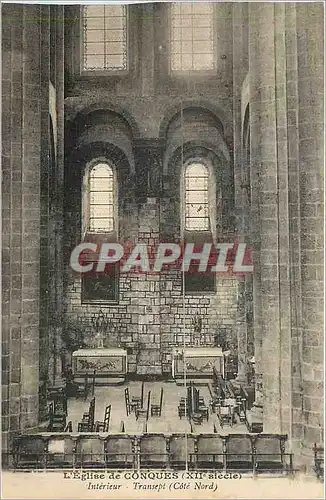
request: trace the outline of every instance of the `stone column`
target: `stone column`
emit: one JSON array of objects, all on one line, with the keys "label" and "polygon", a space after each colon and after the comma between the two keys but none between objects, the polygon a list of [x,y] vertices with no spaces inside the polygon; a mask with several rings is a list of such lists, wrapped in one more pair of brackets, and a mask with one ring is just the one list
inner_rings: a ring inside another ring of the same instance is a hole
[{"label": "stone column", "polygon": [[285,41],[287,54],[286,69],[287,128],[288,146],[288,168],[289,190],[289,230],[290,234],[289,245],[290,254],[291,298],[291,360],[292,382],[291,401],[292,423],[289,434],[296,467],[298,456],[301,452],[301,443],[303,439],[303,415],[302,408],[303,404],[302,385],[302,319],[301,296],[301,256],[300,243],[301,235],[300,212],[300,198],[299,179],[300,175],[299,152],[299,124],[298,101],[298,70],[297,47],[296,4],[289,2],[286,6],[286,24]]},{"label": "stone column", "polygon": [[313,4],[306,3],[296,5],[297,15],[298,84],[299,120],[299,171],[300,193],[301,259],[302,321],[302,367],[303,389],[303,455],[306,462],[311,468],[312,460],[312,447],[314,443],[323,443],[323,322],[324,315],[323,290],[324,286],[323,273],[323,198],[324,138],[323,94],[324,96],[323,31],[324,8],[322,4]]},{"label": "stone column", "polygon": [[[249,5],[250,19],[249,63],[250,67],[250,106],[252,193],[252,208],[255,221],[254,228],[254,310],[255,334],[258,341],[258,349],[255,341],[255,353],[258,381],[262,372],[264,417],[264,432],[288,432],[290,424],[291,386],[290,359],[291,347],[290,324],[289,254],[288,191],[288,170],[286,100],[285,4],[254,3]],[[258,354],[261,345],[260,357]]]},{"label": "stone column", "polygon": [[40,65],[40,7],[29,5],[7,5],[2,8],[3,24],[3,125],[2,133],[3,175],[3,251],[2,255],[3,273],[3,331],[2,335],[3,347],[2,381],[4,389],[3,400],[3,452],[8,449],[11,436],[16,432],[36,427],[38,422],[39,374],[39,325],[40,305],[39,301],[40,257],[40,130],[41,126]]},{"label": "stone column", "polygon": [[[254,272],[253,277],[253,297],[254,334],[256,390],[255,403],[261,405],[262,403],[262,353],[261,308],[261,283],[260,256],[261,238],[259,221],[260,215],[259,174],[260,164],[260,141],[255,139],[250,141],[250,169],[251,189],[250,196],[251,200],[250,211],[250,223],[249,228],[253,259]],[[249,50],[249,62],[250,108],[252,111],[250,114],[250,126],[251,138],[259,135],[259,109],[256,103],[254,108],[253,104],[259,95],[259,80],[256,81],[260,72],[258,61],[261,65],[261,56],[257,62],[256,55],[259,45],[258,35],[259,23],[259,13],[255,11],[253,5],[249,5],[248,19],[249,27],[249,38],[248,42]]]},{"label": "stone column", "polygon": [[40,306],[39,302],[40,252],[40,127],[41,123],[40,82],[40,7],[32,5],[7,5],[2,8],[3,22],[3,91],[5,97],[3,101],[3,202],[3,287],[4,291],[3,330],[3,376],[4,396],[3,429],[5,436],[3,443],[3,451],[9,445],[8,439],[16,431],[36,428],[38,421],[39,368],[39,322]]},{"label": "stone column", "polygon": [[65,306],[63,299],[64,295],[63,291],[64,263],[63,247],[64,221],[64,131],[65,124],[64,113],[64,87],[65,83],[64,78],[65,73],[64,68],[65,45],[64,40],[64,32],[65,34],[64,21],[65,7],[57,4],[56,9],[56,23],[55,40],[56,44],[55,59],[55,78],[56,100],[57,134],[55,174],[55,201],[54,206],[55,240],[55,295],[55,356],[54,365],[57,366],[55,376],[61,375],[61,363],[60,354],[63,323],[63,314]]},{"label": "stone column", "polygon": [[39,365],[39,329],[40,257],[40,182],[41,160],[41,63],[40,55],[41,15],[41,7],[36,5],[25,5],[23,17],[24,26],[23,31],[23,121],[22,138],[23,146],[22,179],[22,229],[24,235],[22,239],[22,315],[28,310],[25,321],[21,320],[21,418],[20,425],[21,429],[31,428],[37,425],[38,419]]},{"label": "stone column", "polygon": [[41,421],[47,419],[46,383],[49,377],[51,345],[51,339],[53,335],[53,331],[51,323],[51,308],[53,300],[54,283],[52,279],[53,255],[53,229],[51,226],[50,199],[52,187],[52,180],[49,125],[49,86],[51,61],[50,54],[50,6],[42,6],[40,12],[42,18],[41,27],[40,80],[41,104],[41,121],[40,125],[41,135],[41,159],[40,182],[40,227],[41,231],[40,246],[40,331],[39,354],[40,361],[39,366],[40,400],[39,398],[39,417]]},{"label": "stone column", "polygon": [[[247,242],[246,225],[248,214],[248,206],[245,199],[244,180],[243,172],[244,164],[242,142],[242,117],[241,100],[242,86],[247,72],[246,63],[248,63],[248,53],[247,26],[244,21],[246,17],[248,8],[246,4],[237,3],[232,6],[233,46],[233,97],[234,167],[235,199],[236,223],[236,231],[235,238],[241,242]],[[245,281],[239,282],[238,303],[237,333],[238,343],[238,381],[244,384],[247,380],[246,374],[247,358],[247,328],[245,310]]]}]

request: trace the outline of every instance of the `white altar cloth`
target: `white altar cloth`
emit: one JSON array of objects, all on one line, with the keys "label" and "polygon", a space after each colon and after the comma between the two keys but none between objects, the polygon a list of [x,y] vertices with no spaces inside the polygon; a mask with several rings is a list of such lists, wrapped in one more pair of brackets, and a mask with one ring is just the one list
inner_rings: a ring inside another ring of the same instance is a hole
[{"label": "white altar cloth", "polygon": [[184,356],[186,361],[186,375],[191,378],[194,377],[211,378],[213,375],[213,368],[224,377],[224,355],[221,348],[217,347],[190,347],[185,349],[183,358],[183,348],[180,347],[173,350],[172,363],[172,374],[173,378],[178,378],[184,376]]},{"label": "white altar cloth", "polygon": [[80,377],[93,374],[96,370],[96,378],[107,377],[125,377],[127,372],[127,352],[121,348],[102,348],[90,349],[84,348],[86,349],[80,349],[72,353],[73,365],[73,371],[74,377]]}]

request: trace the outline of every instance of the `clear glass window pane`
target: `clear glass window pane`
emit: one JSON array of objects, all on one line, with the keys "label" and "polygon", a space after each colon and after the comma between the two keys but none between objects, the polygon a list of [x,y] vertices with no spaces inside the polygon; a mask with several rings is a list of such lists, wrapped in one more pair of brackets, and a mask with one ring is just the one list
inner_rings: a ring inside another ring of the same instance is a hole
[{"label": "clear glass window pane", "polygon": [[102,6],[85,6],[82,8],[83,22],[83,70],[107,70],[114,71],[127,69],[127,7],[124,5],[104,5]]},{"label": "clear glass window pane", "polygon": [[95,232],[99,232],[112,231],[114,228],[114,222],[112,218],[92,219],[91,217],[90,222],[90,231]]},{"label": "clear glass window pane", "polygon": [[105,39],[105,33],[103,28],[103,30],[97,29],[99,30],[89,30],[87,34],[87,44],[93,43],[96,42],[103,43]]},{"label": "clear glass window pane", "polygon": [[88,55],[87,59],[84,59],[84,69],[87,70],[98,70],[103,68],[104,64],[104,55]]},{"label": "clear glass window pane", "polygon": [[89,177],[89,222],[88,226],[90,231],[95,232],[104,232],[114,230],[114,205],[116,201],[114,194],[114,179],[113,170],[111,166],[105,163],[99,163],[92,168]]},{"label": "clear glass window pane", "polygon": [[214,70],[215,66],[213,19],[214,5],[208,2],[198,2],[190,3],[170,4],[171,27],[170,36],[171,58],[170,63],[172,71],[187,71]]},{"label": "clear glass window pane", "polygon": [[187,229],[197,231],[195,230],[200,230],[204,231],[209,230],[209,219],[207,218],[188,218],[187,221]]},{"label": "clear glass window pane", "polygon": [[213,57],[209,54],[194,54],[193,59],[193,64],[195,69],[204,71],[205,70],[213,70],[214,68],[214,62]]},{"label": "clear glass window pane", "polygon": [[209,230],[209,211],[208,188],[208,168],[203,164],[195,162],[188,165],[185,170],[185,228],[189,230]]}]

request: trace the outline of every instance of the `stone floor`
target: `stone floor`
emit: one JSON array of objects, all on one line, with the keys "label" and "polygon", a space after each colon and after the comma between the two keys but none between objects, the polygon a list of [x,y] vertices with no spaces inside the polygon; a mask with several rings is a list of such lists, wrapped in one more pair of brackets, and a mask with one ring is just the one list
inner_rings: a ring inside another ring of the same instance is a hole
[{"label": "stone floor", "polygon": [[[144,400],[147,401],[147,396],[149,389],[151,392],[151,403],[159,404],[160,390],[162,386],[164,390],[162,412],[162,417],[149,417],[147,428],[147,432],[160,433],[166,433],[191,432],[190,423],[184,418],[180,419],[178,415],[178,406],[180,398],[185,396],[185,389],[174,382],[145,382],[144,387]],[[119,432],[122,420],[125,426],[125,432],[131,434],[143,431],[143,424],[141,420],[137,421],[133,413],[127,417],[125,407],[124,390],[128,386],[130,396],[140,396],[141,388],[141,382],[136,382],[132,381],[119,386],[102,387],[104,386],[95,387],[95,395],[96,400],[95,411],[95,420],[102,421],[104,417],[104,412],[107,405],[111,404],[111,415],[109,431],[113,433]],[[202,425],[193,425],[193,432],[197,433],[210,433],[214,432],[214,423],[219,434],[240,433],[244,433],[248,431],[244,423],[237,423],[232,426],[224,425],[222,430],[219,424],[216,414],[210,412],[209,421],[205,420]],[[68,416],[67,421],[72,421],[73,427],[73,431],[77,431],[78,422],[80,421],[84,412],[87,411],[92,395],[89,395],[86,401],[74,398],[70,398],[68,402]],[[204,385],[198,385],[200,392],[200,396],[204,397],[205,404],[208,405],[210,398],[208,388]]]}]

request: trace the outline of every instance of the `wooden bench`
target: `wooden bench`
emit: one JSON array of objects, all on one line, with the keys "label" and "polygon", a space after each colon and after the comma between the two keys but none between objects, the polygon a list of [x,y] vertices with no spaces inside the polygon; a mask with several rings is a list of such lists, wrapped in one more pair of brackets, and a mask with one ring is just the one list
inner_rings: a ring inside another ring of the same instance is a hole
[{"label": "wooden bench", "polygon": [[[280,473],[285,474],[293,471],[292,462],[292,454],[285,452],[286,435],[270,434],[236,434],[220,435],[216,432],[196,434],[173,433],[168,435],[156,433],[133,435],[123,433],[113,434],[88,433],[70,434],[62,433],[42,433],[35,435],[21,435],[16,438],[12,452],[14,469],[38,469],[105,468],[113,469],[120,468],[171,468],[184,470],[187,462],[189,469],[214,469],[251,471],[253,475],[264,473]],[[323,470],[323,449],[315,445],[317,473],[321,479]]]},{"label": "wooden bench", "polygon": [[287,435],[269,434],[259,434],[253,438],[253,446],[255,465],[255,473],[264,472],[285,472],[293,470],[292,459],[292,454],[285,453],[285,443],[287,439]]}]

